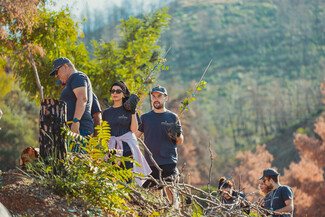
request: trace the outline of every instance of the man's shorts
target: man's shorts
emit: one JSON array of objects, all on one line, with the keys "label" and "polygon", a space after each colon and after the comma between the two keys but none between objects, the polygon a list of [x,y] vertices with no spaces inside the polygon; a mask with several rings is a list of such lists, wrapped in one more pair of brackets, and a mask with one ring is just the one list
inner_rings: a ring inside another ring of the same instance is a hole
[{"label": "man's shorts", "polygon": [[[168,182],[171,182],[178,174],[177,164],[168,164],[164,165],[159,165],[159,167],[163,170],[161,175],[164,180]],[[158,182],[159,178],[159,171],[155,166],[151,166],[152,173],[150,175],[154,177]],[[155,182],[151,180],[147,180],[142,186],[142,187],[147,188],[151,188],[155,186],[156,186],[156,184]],[[169,177],[171,177],[166,179],[163,178]],[[157,188],[160,189],[162,189],[162,187]]]}]

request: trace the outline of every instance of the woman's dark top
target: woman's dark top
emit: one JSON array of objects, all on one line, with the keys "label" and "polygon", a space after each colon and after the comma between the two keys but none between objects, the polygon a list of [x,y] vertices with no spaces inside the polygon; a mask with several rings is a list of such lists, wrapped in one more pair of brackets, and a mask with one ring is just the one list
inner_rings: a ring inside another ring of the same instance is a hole
[{"label": "woman's dark top", "polygon": [[[104,110],[103,115],[103,120],[108,122],[109,125],[111,129],[111,136],[119,137],[130,131],[132,116],[131,112],[126,110],[123,105],[119,107],[115,108],[114,107],[110,107]],[[123,142],[123,152],[131,151],[127,143]],[[138,122],[140,121],[138,115],[137,116]]]}]

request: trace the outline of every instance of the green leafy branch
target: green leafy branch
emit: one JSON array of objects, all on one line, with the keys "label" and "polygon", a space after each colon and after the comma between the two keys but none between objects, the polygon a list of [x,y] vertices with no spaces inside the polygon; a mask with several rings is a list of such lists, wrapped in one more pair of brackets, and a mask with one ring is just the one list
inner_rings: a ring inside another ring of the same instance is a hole
[{"label": "green leafy branch", "polygon": [[159,71],[159,69],[162,70],[169,70],[169,66],[164,65],[164,64],[167,60],[168,59],[165,58],[161,59],[156,67]]},{"label": "green leafy branch", "polygon": [[196,101],[195,95],[197,91],[200,91],[206,88],[206,86],[207,82],[203,80],[202,80],[200,84],[196,85],[196,87],[194,91],[192,90],[194,89],[189,89],[189,91],[187,91],[187,97],[181,102],[182,106],[179,108],[182,110],[188,110],[187,107],[188,106],[190,102]]},{"label": "green leafy branch", "polygon": [[182,104],[180,108],[181,110],[180,115],[179,113],[178,118],[176,122],[177,123],[178,123],[181,117],[184,112],[184,111],[188,110],[187,108],[190,102],[196,101],[196,100],[195,96],[197,92],[202,90],[206,88],[206,86],[207,82],[203,80],[204,77],[212,61],[212,59],[211,59],[208,65],[202,75],[199,81],[195,86],[195,89],[189,89],[189,91],[187,91],[187,97],[180,103]]},{"label": "green leafy branch", "polygon": [[164,55],[163,58],[158,61],[158,62],[149,73],[148,76],[144,79],[143,83],[138,90],[137,89],[136,95],[138,95],[142,88],[146,86],[147,84],[147,83],[151,82],[151,76],[156,69],[161,70],[169,70],[169,66],[165,66],[164,63],[164,62],[168,61],[166,59],[166,57],[169,52],[171,48],[170,46],[169,48]]}]

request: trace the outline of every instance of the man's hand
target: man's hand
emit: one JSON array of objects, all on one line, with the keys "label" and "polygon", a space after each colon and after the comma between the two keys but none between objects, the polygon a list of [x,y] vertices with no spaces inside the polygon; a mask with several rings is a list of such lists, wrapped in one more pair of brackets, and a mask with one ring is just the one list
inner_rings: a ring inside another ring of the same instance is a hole
[{"label": "man's hand", "polygon": [[128,100],[124,103],[124,108],[127,110],[131,111],[131,114],[135,114],[137,105],[139,101],[140,100],[138,96],[134,94],[131,94],[131,95]]},{"label": "man's hand", "polygon": [[168,129],[168,134],[171,138],[176,140],[176,137],[179,137],[181,135],[182,131],[182,129],[180,125],[173,123],[170,126],[169,131]]},{"label": "man's hand", "polygon": [[80,122],[73,122],[71,126],[71,130],[76,133],[79,134],[80,134],[79,130],[80,124]]}]

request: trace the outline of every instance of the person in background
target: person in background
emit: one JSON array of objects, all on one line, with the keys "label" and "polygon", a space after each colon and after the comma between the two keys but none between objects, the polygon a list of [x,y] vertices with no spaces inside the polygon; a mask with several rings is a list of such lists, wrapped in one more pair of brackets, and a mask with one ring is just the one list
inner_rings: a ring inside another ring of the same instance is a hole
[{"label": "person in background", "polygon": [[259,199],[256,201],[254,202],[257,202],[260,206],[264,208],[265,203],[264,202],[264,197],[273,189],[271,189],[265,185],[263,181],[261,180],[259,180],[259,184],[258,186],[260,195],[264,196],[263,197],[263,199]]},{"label": "person in background", "polygon": [[271,189],[267,187],[263,181],[261,180],[259,180],[259,184],[258,189],[259,187],[260,194],[264,196],[271,191]]},{"label": "person in background", "polygon": [[229,180],[227,180],[227,182],[225,177],[222,177],[219,179],[218,188],[221,192],[221,199],[220,199],[222,203],[226,204],[230,204],[234,203],[238,196],[240,196],[243,198],[245,198],[245,194],[238,192],[234,190],[233,183]]},{"label": "person in background", "polygon": [[[103,121],[107,121],[110,126],[111,130],[111,137],[109,141],[109,148],[123,150],[123,156],[128,157],[133,157],[133,159],[139,163],[142,167],[135,165],[130,161],[125,161],[125,169],[133,168],[134,172],[143,174],[148,175],[152,172],[147,162],[143,156],[138,146],[138,143],[134,133],[138,130],[138,117],[136,113],[136,109],[139,98],[134,95],[130,97],[130,92],[126,84],[122,81],[117,81],[112,85],[110,89],[111,97],[114,105],[104,110],[103,115]],[[131,111],[126,110],[123,105],[129,98],[130,98]],[[140,186],[145,182],[137,178],[136,179]]]},{"label": "person in background", "polygon": [[[53,69],[50,73],[50,76],[54,76],[60,79],[62,83],[66,84],[60,95],[60,100],[67,102],[67,118],[68,122],[73,122],[69,125],[72,131],[83,136],[87,136],[91,135],[94,131],[94,125],[93,120],[91,114],[91,109],[93,100],[92,97],[93,96],[92,87],[91,83],[87,75],[82,72],[77,71],[75,67],[69,59],[64,57],[61,57],[53,61]],[[85,151],[80,148],[80,144],[85,147],[85,143],[81,141],[74,145],[71,151],[85,153]]]},{"label": "person in background", "polygon": [[293,192],[291,188],[289,186],[281,185],[279,181],[279,174],[275,169],[271,168],[263,170],[263,176],[258,180],[261,180],[265,186],[267,190],[265,191],[270,191],[265,195],[264,200],[264,208],[266,209],[274,212],[273,217],[285,217],[292,216],[294,211]]},{"label": "person in background", "polygon": [[[230,180],[226,180],[226,178],[225,177],[221,177],[219,180],[218,185],[218,189],[222,192],[220,200],[222,204],[235,204],[239,197],[240,197],[246,200],[245,195],[244,193],[234,190],[234,185]],[[244,212],[246,212],[248,215],[250,212],[249,207],[245,207],[245,204],[241,203],[240,205],[235,208],[238,209],[242,208]]]}]

